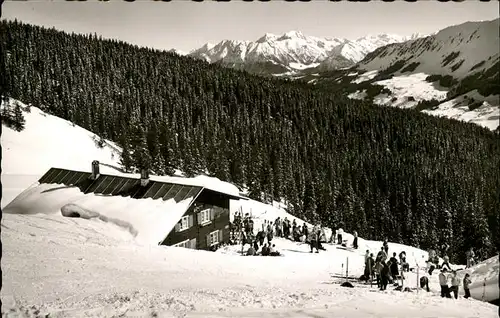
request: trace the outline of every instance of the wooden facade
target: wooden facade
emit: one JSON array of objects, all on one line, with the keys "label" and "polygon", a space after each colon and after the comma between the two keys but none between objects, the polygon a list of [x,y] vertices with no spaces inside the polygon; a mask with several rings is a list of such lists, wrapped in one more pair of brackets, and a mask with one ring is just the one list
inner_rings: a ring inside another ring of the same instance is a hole
[{"label": "wooden facade", "polygon": [[110,196],[124,196],[139,199],[147,198],[167,200],[173,199],[177,202],[191,198],[188,208],[175,227],[170,233],[165,233],[166,237],[160,245],[178,246],[196,249],[214,250],[220,243],[229,241],[230,231],[230,216],[229,203],[231,199],[237,200],[246,198],[220,192],[200,186],[171,183],[149,180],[148,175],[141,175],[141,178],[134,178],[101,174],[99,173],[98,162],[92,162],[92,172],[84,172],[55,168],[51,168],[45,175],[40,178],[39,182],[47,184],[62,184],[79,188],[85,194],[92,193]]},{"label": "wooden facade", "polygon": [[221,243],[229,241],[230,231],[230,217],[229,202],[230,198],[227,195],[205,188],[198,196],[186,212],[183,217],[162,243],[162,245],[176,245],[196,249],[213,250]]}]

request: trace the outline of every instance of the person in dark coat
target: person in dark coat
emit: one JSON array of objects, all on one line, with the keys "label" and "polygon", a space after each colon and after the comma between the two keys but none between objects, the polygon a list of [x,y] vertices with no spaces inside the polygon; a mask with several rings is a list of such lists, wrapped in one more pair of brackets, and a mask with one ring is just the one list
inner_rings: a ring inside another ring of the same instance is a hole
[{"label": "person in dark coat", "polygon": [[253,247],[256,252],[259,248],[258,242],[259,241],[255,240],[253,242]]},{"label": "person in dark coat", "polygon": [[337,231],[337,244],[342,245],[343,241],[343,229],[341,228],[340,227]]},{"label": "person in dark coat", "polygon": [[303,228],[302,226],[303,231],[302,232],[304,236],[305,234],[306,239],[309,235],[309,231],[308,227],[304,221]]},{"label": "person in dark coat", "polygon": [[268,222],[267,229],[267,239],[269,244],[271,244],[271,242],[273,238],[273,226],[271,221],[269,224]]},{"label": "person in dark coat", "polygon": [[387,259],[387,254],[385,252],[384,247],[381,247],[381,249],[378,253],[377,255],[376,262],[386,261]]},{"label": "person in dark coat", "polygon": [[398,265],[398,261],[396,257],[396,253],[394,251],[393,255],[394,256],[390,258],[390,268],[391,274],[394,279],[399,275]]},{"label": "person in dark coat", "polygon": [[265,232],[261,230],[257,234],[257,239],[259,243],[260,246],[262,247],[264,245],[265,237],[266,237]]},{"label": "person in dark coat", "polygon": [[283,225],[282,223],[283,229],[283,236],[288,239],[290,235],[290,227],[289,220],[285,217],[284,221],[283,219]]},{"label": "person in dark coat", "polygon": [[384,261],[382,261],[381,264],[382,266],[380,274],[381,281],[381,285],[380,290],[386,290],[389,280],[390,270],[388,264]]},{"label": "person in dark coat", "polygon": [[358,236],[357,231],[354,231],[354,236],[353,245],[354,249],[357,249],[358,247]]}]

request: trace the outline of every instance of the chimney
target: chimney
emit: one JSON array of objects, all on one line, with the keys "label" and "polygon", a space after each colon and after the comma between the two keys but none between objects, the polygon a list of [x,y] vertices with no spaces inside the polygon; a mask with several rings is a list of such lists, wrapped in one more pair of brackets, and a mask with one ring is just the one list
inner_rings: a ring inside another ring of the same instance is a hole
[{"label": "chimney", "polygon": [[99,176],[100,175],[99,166],[99,161],[95,160],[92,163],[92,170],[91,178],[92,180],[96,180]]},{"label": "chimney", "polygon": [[146,186],[149,182],[149,173],[148,169],[143,169],[145,168],[141,169],[141,175],[140,182],[141,186]]}]

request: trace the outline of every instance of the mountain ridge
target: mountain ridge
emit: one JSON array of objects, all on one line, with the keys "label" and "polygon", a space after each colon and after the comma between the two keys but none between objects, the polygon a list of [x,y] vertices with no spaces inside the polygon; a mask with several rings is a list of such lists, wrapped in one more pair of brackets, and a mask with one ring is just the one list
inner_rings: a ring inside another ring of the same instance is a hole
[{"label": "mountain ridge", "polygon": [[[250,65],[273,63],[293,73],[300,70],[318,66],[327,70],[350,66],[359,61],[368,53],[381,46],[393,43],[397,43],[411,39],[423,37],[416,33],[409,36],[401,36],[393,34],[385,34],[369,35],[353,40],[342,38],[308,36],[299,31],[289,31],[279,35],[271,33],[266,33],[255,41],[243,40],[223,40],[215,44],[208,43],[197,49],[193,50],[186,55],[212,63],[219,62],[227,66],[243,69],[251,69],[251,67],[245,67],[245,64]],[[272,70],[266,72],[261,70],[261,73],[277,74]]]}]

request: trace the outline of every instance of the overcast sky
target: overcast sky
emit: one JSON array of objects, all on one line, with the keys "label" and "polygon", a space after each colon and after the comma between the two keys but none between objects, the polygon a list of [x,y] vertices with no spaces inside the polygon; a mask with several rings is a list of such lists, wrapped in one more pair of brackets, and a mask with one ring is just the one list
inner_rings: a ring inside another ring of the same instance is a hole
[{"label": "overcast sky", "polygon": [[275,1],[264,3],[255,2],[249,3],[233,0],[228,3],[218,3],[207,0],[201,3],[184,0],[173,0],[170,4],[148,0],[138,0],[133,3],[117,0],[104,3],[96,0],[89,0],[85,2],[43,1],[8,1],[3,2],[2,19],[17,19],[27,23],[52,27],[62,30],[83,33],[97,33],[106,38],[115,38],[134,44],[162,49],[176,48],[186,52],[199,47],[207,42],[216,43],[224,39],[245,40],[256,40],[266,33],[281,34],[291,30],[300,31],[307,35],[323,37],[340,37],[355,39],[369,34],[388,33],[403,35],[409,35],[416,32],[427,34],[449,26],[469,21],[491,20],[499,17],[499,1],[483,2],[472,0],[459,3],[451,2],[443,3],[433,0],[410,3],[399,1],[388,3],[373,1],[368,3],[334,2],[315,0],[308,3],[289,3],[282,1]]}]

